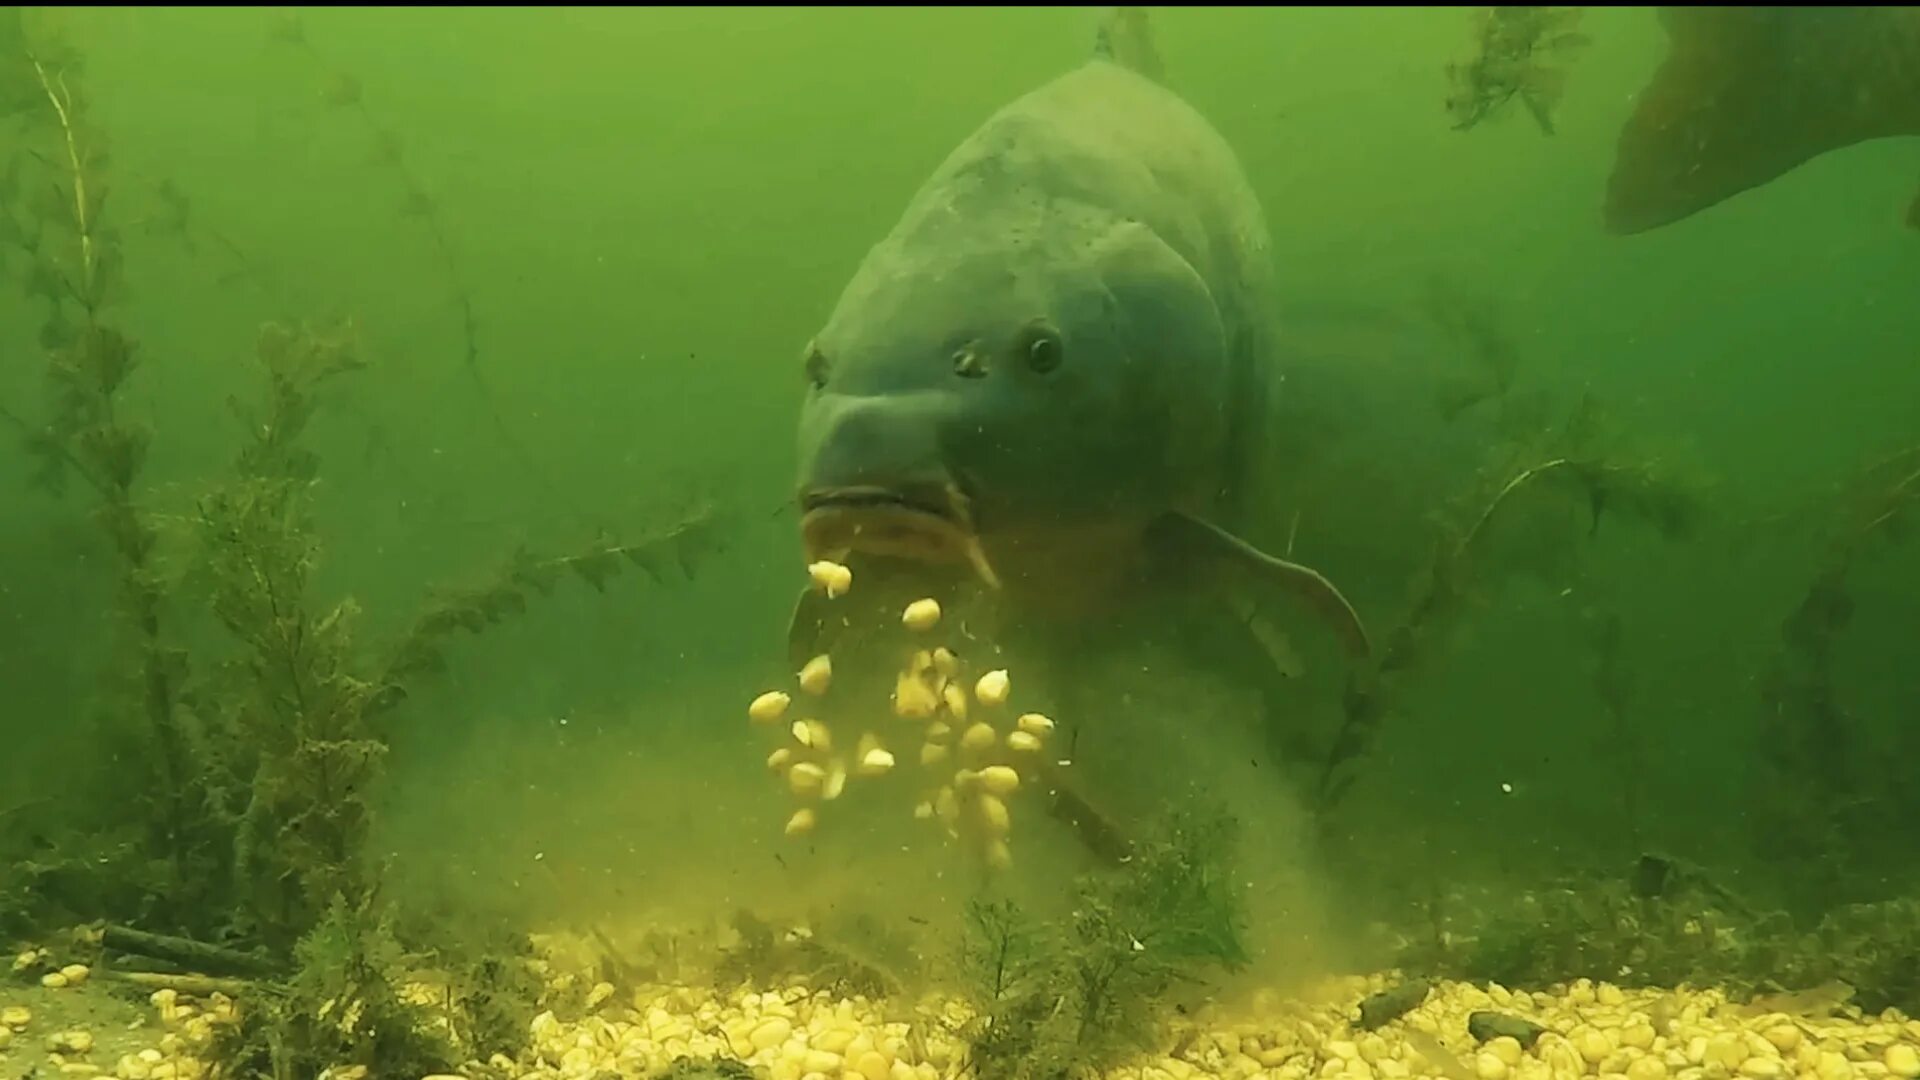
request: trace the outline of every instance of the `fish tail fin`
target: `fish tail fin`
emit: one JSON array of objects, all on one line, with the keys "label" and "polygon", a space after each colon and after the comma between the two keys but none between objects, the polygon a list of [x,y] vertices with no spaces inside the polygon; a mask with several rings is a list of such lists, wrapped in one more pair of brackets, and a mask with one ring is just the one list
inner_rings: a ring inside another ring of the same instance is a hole
[{"label": "fish tail fin", "polygon": [[1103,12],[1096,40],[1095,55],[1126,68],[1157,83],[1165,83],[1164,69],[1152,35],[1145,8],[1134,6],[1113,6]]},{"label": "fish tail fin", "polygon": [[1631,234],[1671,223],[1771,181],[1816,156],[1869,139],[1920,132],[1920,20],[1911,8],[1667,7],[1658,10],[1669,39],[1669,53],[1642,93],[1620,134],[1606,196],[1605,223],[1609,233]]}]

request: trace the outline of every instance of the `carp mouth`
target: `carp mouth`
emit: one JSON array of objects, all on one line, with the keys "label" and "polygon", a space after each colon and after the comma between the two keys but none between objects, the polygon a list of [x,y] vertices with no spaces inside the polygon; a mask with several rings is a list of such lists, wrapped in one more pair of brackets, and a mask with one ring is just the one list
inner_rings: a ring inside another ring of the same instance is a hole
[{"label": "carp mouth", "polygon": [[808,562],[824,559],[840,562],[853,552],[935,564],[969,565],[989,587],[999,588],[999,579],[986,557],[970,515],[966,495],[951,483],[935,488],[910,489],[870,486],[808,489],[800,495],[802,537]]}]

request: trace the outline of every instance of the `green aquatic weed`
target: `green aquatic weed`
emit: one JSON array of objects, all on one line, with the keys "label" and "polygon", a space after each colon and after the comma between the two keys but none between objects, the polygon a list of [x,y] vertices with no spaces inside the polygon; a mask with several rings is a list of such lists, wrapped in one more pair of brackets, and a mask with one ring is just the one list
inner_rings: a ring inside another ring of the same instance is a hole
[{"label": "green aquatic weed", "polygon": [[1064,1077],[1111,1065],[1152,1047],[1164,1033],[1169,991],[1246,964],[1242,902],[1229,870],[1237,830],[1231,818],[1179,812],[1134,850],[1132,860],[1118,868],[1086,875],[1076,885],[1071,916],[1062,923],[1036,924],[1010,900],[978,898],[970,904],[960,960],[978,1015],[968,1031],[973,1066],[984,1080]]}]

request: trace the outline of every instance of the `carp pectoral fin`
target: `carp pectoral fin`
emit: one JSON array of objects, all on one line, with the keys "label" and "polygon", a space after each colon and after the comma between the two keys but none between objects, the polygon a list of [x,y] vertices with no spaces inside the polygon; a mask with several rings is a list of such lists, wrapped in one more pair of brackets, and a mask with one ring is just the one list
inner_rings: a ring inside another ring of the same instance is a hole
[{"label": "carp pectoral fin", "polygon": [[1212,524],[1185,513],[1170,513],[1155,521],[1149,540],[1180,565],[1195,567],[1231,589],[1276,589],[1304,604],[1334,632],[1350,655],[1360,659],[1371,655],[1369,634],[1352,606],[1333,584],[1313,569],[1272,556]]},{"label": "carp pectoral fin", "polygon": [[827,626],[827,597],[817,589],[809,587],[802,590],[791,613],[787,634],[790,665],[798,671],[810,660],[824,651],[823,644]]},{"label": "carp pectoral fin", "polygon": [[1287,634],[1268,619],[1252,601],[1241,595],[1228,596],[1229,609],[1252,643],[1265,658],[1272,671],[1284,679],[1298,679],[1304,674],[1305,666]]},{"label": "carp pectoral fin", "polygon": [[1132,854],[1133,844],[1123,827],[1084,796],[1063,769],[1056,764],[1044,764],[1038,769],[1047,797],[1046,807],[1049,815],[1067,825],[1087,851],[1103,861],[1112,864],[1124,864]]}]

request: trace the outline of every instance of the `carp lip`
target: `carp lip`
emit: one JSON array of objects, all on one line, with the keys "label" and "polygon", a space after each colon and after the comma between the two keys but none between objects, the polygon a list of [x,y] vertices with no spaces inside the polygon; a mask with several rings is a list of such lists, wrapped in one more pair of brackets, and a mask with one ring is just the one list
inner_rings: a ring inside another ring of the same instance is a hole
[{"label": "carp lip", "polygon": [[837,561],[853,551],[932,563],[957,563],[970,566],[990,587],[999,588],[999,579],[985,555],[967,509],[967,498],[956,486],[949,484],[937,489],[911,491],[874,486],[811,489],[801,493],[802,534],[808,561],[826,558]]}]

